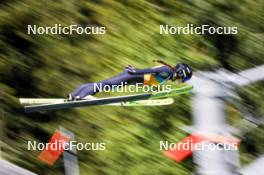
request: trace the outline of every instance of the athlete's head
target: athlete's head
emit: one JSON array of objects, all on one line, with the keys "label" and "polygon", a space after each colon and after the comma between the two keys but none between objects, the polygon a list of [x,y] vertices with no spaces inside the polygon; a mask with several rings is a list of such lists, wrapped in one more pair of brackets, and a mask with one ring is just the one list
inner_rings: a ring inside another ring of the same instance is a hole
[{"label": "athlete's head", "polygon": [[179,79],[183,82],[185,82],[191,79],[192,75],[192,69],[189,67],[190,66],[184,63],[178,63],[180,64],[176,64],[175,69],[174,80]]}]

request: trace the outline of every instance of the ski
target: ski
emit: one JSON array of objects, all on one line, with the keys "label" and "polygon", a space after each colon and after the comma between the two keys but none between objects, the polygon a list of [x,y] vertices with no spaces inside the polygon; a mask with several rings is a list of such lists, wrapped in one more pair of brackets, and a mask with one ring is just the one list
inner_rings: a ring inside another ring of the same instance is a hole
[{"label": "ski", "polygon": [[190,92],[193,88],[193,86],[191,85],[187,85],[189,86],[185,86],[170,90],[165,91],[161,91],[152,93],[151,97],[149,98],[154,99],[169,97],[173,97],[173,96],[182,94]]},{"label": "ski", "polygon": [[[161,99],[145,100],[131,101],[123,102],[108,104],[106,105],[115,106],[151,106],[164,105],[168,105],[173,103],[173,99],[171,98],[164,98],[166,99]],[[19,100],[22,105],[36,105],[45,104],[49,104],[64,103],[69,101],[66,99],[50,99],[32,98],[20,98]]]},{"label": "ski", "polygon": [[132,106],[155,106],[168,105],[173,103],[174,102],[173,98],[164,98],[166,99],[161,99],[145,100],[131,101],[116,103],[109,104],[107,105],[114,106],[129,106],[127,107]]},{"label": "ski", "polygon": [[170,97],[180,94],[187,93],[191,91],[193,87],[194,86],[184,86],[182,87],[166,91],[162,91],[150,93],[132,95],[122,96],[103,98],[101,98],[90,100],[71,101],[46,104],[39,104],[35,105],[25,106],[25,112],[33,112],[50,110],[65,109],[71,108],[88,106],[101,105],[106,105],[116,103],[122,103],[130,101],[135,101],[152,99],[156,99]]},{"label": "ski", "polygon": [[25,105],[33,105],[48,104],[52,104],[61,103],[68,102],[68,99],[58,98],[20,98],[19,100],[20,104]]}]

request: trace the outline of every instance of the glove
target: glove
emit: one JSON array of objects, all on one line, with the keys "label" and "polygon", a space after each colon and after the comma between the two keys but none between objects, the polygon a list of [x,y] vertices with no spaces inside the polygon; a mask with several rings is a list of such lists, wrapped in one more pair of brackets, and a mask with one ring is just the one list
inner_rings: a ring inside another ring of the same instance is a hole
[{"label": "glove", "polygon": [[135,67],[131,66],[132,65],[128,65],[124,68],[130,73],[136,73],[136,71]]}]

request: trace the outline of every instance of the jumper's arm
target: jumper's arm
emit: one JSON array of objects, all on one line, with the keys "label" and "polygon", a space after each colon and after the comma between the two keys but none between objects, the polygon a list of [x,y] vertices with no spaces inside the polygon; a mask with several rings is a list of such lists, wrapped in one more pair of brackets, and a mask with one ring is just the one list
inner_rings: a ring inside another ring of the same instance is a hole
[{"label": "jumper's arm", "polygon": [[163,72],[163,71],[167,72],[168,70],[169,69],[165,66],[159,66],[161,67],[157,67],[142,69],[129,69],[129,72],[132,74],[143,74],[156,73]]}]

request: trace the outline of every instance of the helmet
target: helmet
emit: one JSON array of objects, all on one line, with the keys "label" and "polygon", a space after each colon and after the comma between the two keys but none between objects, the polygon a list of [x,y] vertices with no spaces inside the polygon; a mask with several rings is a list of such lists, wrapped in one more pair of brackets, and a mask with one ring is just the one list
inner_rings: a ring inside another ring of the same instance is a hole
[{"label": "helmet", "polygon": [[192,75],[192,69],[189,67],[190,66],[184,63],[178,63],[180,64],[176,64],[175,69],[176,79],[181,79],[183,83],[184,82],[185,82],[191,79]]}]

